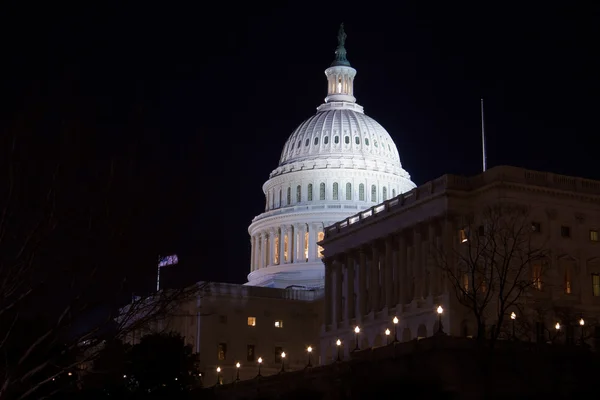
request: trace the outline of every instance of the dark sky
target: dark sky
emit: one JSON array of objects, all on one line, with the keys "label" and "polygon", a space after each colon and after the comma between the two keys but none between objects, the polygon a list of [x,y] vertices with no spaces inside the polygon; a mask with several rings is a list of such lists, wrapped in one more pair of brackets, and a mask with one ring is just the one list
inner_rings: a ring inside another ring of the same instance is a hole
[{"label": "dark sky", "polygon": [[[285,140],[302,121],[311,116],[326,94],[325,70],[333,59],[339,22],[346,23],[348,59],[358,71],[354,93],[367,114],[386,127],[399,149],[403,165],[418,185],[446,173],[473,175],[481,171],[479,98],[485,99],[488,166],[504,164],[600,179],[600,171],[593,162],[597,157],[598,71],[599,8],[590,3],[565,2],[559,7],[541,3],[536,7],[498,2],[496,7],[423,2],[385,7],[362,3],[278,2],[277,6],[200,3],[184,6],[169,3],[116,5],[106,1],[77,8],[6,6],[2,14],[2,125],[11,128],[18,120],[37,121],[30,131],[28,163],[57,158],[53,145],[68,140],[70,167],[82,172],[68,182],[93,198],[96,189],[86,189],[89,171],[115,157],[129,173],[112,197],[133,200],[132,227],[119,243],[136,270],[128,277],[135,287],[152,286],[157,254],[178,253],[182,264],[177,268],[189,278],[244,283],[249,269],[248,224],[265,206],[261,187],[277,164]],[[65,248],[78,245],[61,236]],[[64,140],[65,129],[74,131]],[[119,268],[106,262],[105,269]]]}]

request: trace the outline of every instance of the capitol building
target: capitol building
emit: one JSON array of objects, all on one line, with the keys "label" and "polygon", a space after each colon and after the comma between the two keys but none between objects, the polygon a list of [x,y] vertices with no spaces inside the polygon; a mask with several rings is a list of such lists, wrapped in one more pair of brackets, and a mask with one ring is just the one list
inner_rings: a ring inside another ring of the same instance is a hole
[{"label": "capitol building", "polygon": [[323,239],[325,227],[376,204],[411,190],[415,187],[408,172],[403,169],[397,148],[389,134],[378,122],[366,115],[354,96],[354,83],[357,73],[346,57],[345,36],[342,25],[338,34],[338,45],[332,65],[325,70],[327,81],[327,96],[324,103],[317,108],[317,113],[300,124],[285,143],[278,165],[263,186],[266,200],[265,211],[254,219],[249,228],[251,239],[251,259],[247,285],[277,288],[322,288],[324,284],[324,269],[320,247],[316,244]]}]

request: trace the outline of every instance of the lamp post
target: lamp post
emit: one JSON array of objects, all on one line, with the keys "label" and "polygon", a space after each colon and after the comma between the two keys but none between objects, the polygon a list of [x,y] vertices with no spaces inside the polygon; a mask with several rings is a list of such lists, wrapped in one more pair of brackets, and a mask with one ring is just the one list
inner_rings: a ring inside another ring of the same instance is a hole
[{"label": "lamp post", "polygon": [[221,384],[221,375],[220,377],[221,369],[219,365],[216,370],[217,372],[217,385],[220,384]]},{"label": "lamp post", "polygon": [[261,366],[263,361],[262,357],[259,357],[257,361],[258,363],[258,373],[257,377],[261,377],[262,376],[261,373]]},{"label": "lamp post", "polygon": [[394,338],[393,342],[395,343],[398,342],[397,331],[399,320],[396,316],[395,316],[392,321],[394,325]]},{"label": "lamp post", "polygon": [[388,327],[385,331],[386,339],[386,344],[388,345],[390,344],[389,337],[391,332],[390,331]]},{"label": "lamp post", "polygon": [[284,352],[281,353],[281,357],[282,365],[280,373],[281,371],[281,373],[285,372],[285,361],[286,353]]},{"label": "lamp post", "polygon": [[337,349],[337,362],[340,362],[341,360],[340,353],[341,345],[342,343],[340,339],[337,339],[336,343]]},{"label": "lamp post", "polygon": [[579,323],[581,331],[581,337],[580,339],[582,347],[584,344],[584,328],[585,322],[583,318],[582,317],[579,321]]},{"label": "lamp post", "polygon": [[358,336],[360,332],[360,330],[359,326],[357,326],[354,328],[355,336],[355,346],[354,351],[358,351],[359,349],[359,341],[358,343],[359,338]]},{"label": "lamp post", "polygon": [[437,334],[440,335],[444,333],[443,331],[442,324],[442,318],[443,308],[440,304],[437,309],[438,317],[438,330]]},{"label": "lamp post", "polygon": [[308,368],[312,367],[311,360],[311,356],[312,350],[313,350],[311,346],[308,346],[307,350],[308,356],[308,362],[307,366]]},{"label": "lamp post", "polygon": [[238,361],[236,364],[236,382],[238,382],[240,380],[239,375],[239,370],[241,365]]},{"label": "lamp post", "polygon": [[516,339],[515,332],[515,327],[516,313],[514,312],[512,312],[510,316],[512,323],[512,337],[514,341]]},{"label": "lamp post", "polygon": [[[559,322],[558,321],[555,325],[556,334],[554,338],[555,339],[557,338],[560,333],[561,326]],[[554,340],[551,341],[554,342]]]}]

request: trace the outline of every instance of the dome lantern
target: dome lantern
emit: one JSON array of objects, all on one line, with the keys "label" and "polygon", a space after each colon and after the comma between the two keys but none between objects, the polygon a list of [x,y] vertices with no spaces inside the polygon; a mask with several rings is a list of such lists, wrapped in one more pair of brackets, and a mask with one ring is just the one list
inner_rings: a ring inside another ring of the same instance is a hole
[{"label": "dome lantern", "polygon": [[342,22],[339,29],[337,38],[338,44],[335,54],[335,58],[331,65],[325,72],[328,82],[328,93],[325,99],[325,103],[336,102],[349,102],[353,103],[357,101],[353,94],[353,82],[357,71],[351,67],[346,55],[345,42],[347,36],[344,30],[344,26]]}]

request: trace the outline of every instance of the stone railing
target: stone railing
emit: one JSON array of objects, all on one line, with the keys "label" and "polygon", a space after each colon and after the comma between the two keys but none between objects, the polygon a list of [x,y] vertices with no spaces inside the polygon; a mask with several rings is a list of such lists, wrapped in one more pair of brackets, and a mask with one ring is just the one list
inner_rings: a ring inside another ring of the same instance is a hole
[{"label": "stone railing", "polygon": [[281,289],[265,287],[252,286],[224,283],[211,283],[209,289],[208,288],[209,295],[218,296],[248,297],[271,298],[304,301],[314,301],[323,297],[324,293],[324,289],[313,289],[307,290],[288,288],[290,289]]},{"label": "stone railing", "polygon": [[448,174],[426,183],[410,191],[360,212],[326,228],[325,232],[326,238],[330,238],[351,225],[386,211],[390,212],[397,209],[408,207],[416,202],[430,198],[449,190],[469,191],[496,183],[510,183],[544,187],[559,190],[595,195],[600,195],[600,181],[586,179],[555,174],[547,172],[542,172],[507,166],[499,166],[491,169],[481,174],[471,177],[466,177]]},{"label": "stone railing", "polygon": [[298,212],[306,212],[329,209],[334,211],[349,210],[355,210],[359,208],[366,208],[368,205],[348,201],[348,204],[340,204],[340,202],[336,202],[331,204],[315,204],[311,204],[291,206],[286,206],[279,208],[270,210],[263,213],[253,219],[252,222],[254,222],[270,217]]}]

